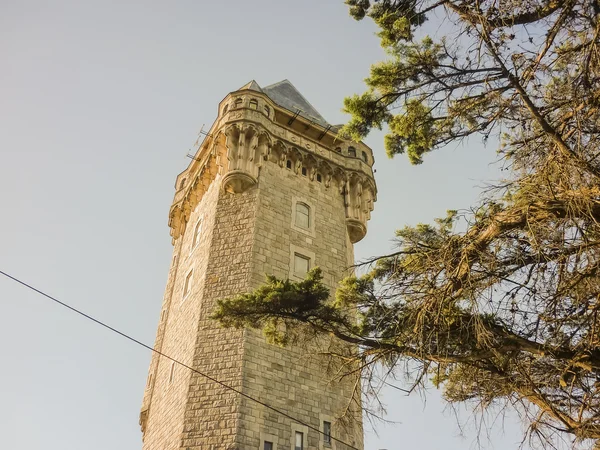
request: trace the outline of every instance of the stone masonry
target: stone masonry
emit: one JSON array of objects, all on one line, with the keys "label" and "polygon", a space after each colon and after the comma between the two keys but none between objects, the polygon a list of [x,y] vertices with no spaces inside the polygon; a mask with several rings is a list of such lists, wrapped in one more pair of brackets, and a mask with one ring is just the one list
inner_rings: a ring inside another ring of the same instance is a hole
[{"label": "stone masonry", "polygon": [[[174,251],[158,326],[155,349],[297,419],[292,420],[163,357],[153,354],[140,417],[144,450],[265,450],[271,442],[273,450],[294,450],[295,432],[303,433],[303,450],[363,448],[359,382],[353,377],[335,380],[330,361],[297,347],[282,348],[267,343],[260,331],[224,329],[210,319],[216,300],[248,291],[262,284],[266,273],[282,278],[301,279],[305,266],[322,268],[325,283],[333,290],[353,262],[353,243],[363,238],[377,192],[372,173],[373,156],[366,144],[345,142],[336,137],[337,128],[328,124],[287,80],[262,89],[254,81],[226,96],[219,106],[219,115],[188,168],[177,177],[175,198],[169,216]],[[331,423],[331,436],[346,442],[349,446],[328,439],[303,424],[322,430],[325,422]],[[300,222],[297,211],[307,212],[308,219]],[[319,345],[332,345],[324,340]]]}]

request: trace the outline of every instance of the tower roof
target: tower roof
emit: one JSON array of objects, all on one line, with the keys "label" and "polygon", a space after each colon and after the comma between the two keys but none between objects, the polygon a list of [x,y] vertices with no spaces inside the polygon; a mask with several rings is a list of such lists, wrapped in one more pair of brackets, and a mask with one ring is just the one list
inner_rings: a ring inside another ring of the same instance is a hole
[{"label": "tower roof", "polygon": [[301,115],[324,127],[330,126],[329,124],[321,115],[296,88],[289,80],[286,79],[263,88],[262,89],[254,79],[237,90],[252,90],[266,94],[273,102],[291,111],[295,112],[299,110]]},{"label": "tower roof", "polygon": [[264,92],[263,91],[255,80],[252,80],[246,84],[239,89],[237,90],[252,90],[260,92]]},{"label": "tower roof", "polygon": [[295,111],[300,110],[302,115],[316,122],[322,126],[326,127],[329,125],[325,119],[320,114],[296,88],[289,80],[286,79],[263,88],[263,92],[269,96],[274,102],[285,108],[295,112]]}]

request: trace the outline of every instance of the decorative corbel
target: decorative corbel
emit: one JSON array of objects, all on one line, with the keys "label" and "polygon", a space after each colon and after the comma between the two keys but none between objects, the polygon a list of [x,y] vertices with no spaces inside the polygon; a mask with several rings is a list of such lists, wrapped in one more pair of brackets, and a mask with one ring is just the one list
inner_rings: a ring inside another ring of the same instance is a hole
[{"label": "decorative corbel", "polygon": [[[236,152],[237,148],[235,138],[235,131],[237,131],[237,126],[234,125],[227,128],[225,132],[225,137],[226,137],[225,141],[226,153],[227,160],[231,162],[236,159]],[[239,135],[237,140],[239,141]]]},{"label": "decorative corbel", "polygon": [[[237,158],[238,160],[243,158],[243,156],[245,148],[245,141],[246,137],[245,130],[240,130],[239,136],[238,139],[238,145]],[[237,165],[234,169],[235,169],[239,168],[238,167]]]},{"label": "decorative corbel", "polygon": [[250,148],[249,155],[248,157],[249,161],[253,161],[255,153],[258,147],[258,140],[259,142],[258,134],[259,133],[255,132],[252,137],[250,143]]},{"label": "decorative corbel", "polygon": [[272,153],[272,146],[271,142],[267,141],[264,146],[262,156],[264,161],[268,161],[270,156]]},{"label": "decorative corbel", "polygon": [[348,208],[351,204],[351,197],[350,184],[350,180],[346,179],[343,185],[342,192],[344,196],[344,205]]},{"label": "decorative corbel", "polygon": [[356,183],[356,191],[355,214],[357,218],[360,218],[361,208],[362,210],[362,204],[363,188],[362,183],[359,178]]},{"label": "decorative corbel", "polygon": [[279,166],[283,168],[285,166],[287,158],[287,150],[283,149],[281,153],[279,159]]}]

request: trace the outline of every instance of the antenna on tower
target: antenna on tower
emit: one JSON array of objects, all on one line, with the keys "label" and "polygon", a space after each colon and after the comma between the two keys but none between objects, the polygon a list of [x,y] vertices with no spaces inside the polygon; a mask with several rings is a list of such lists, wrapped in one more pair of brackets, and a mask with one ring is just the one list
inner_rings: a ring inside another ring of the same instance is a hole
[{"label": "antenna on tower", "polygon": [[301,112],[301,110],[299,108],[294,115],[288,121],[288,126],[291,126],[292,124],[300,114]]},{"label": "antenna on tower", "polygon": [[331,125],[328,125],[327,128],[324,129],[319,136],[318,135],[317,141],[321,141],[321,140],[327,133],[332,127]]},{"label": "antenna on tower", "polygon": [[203,130],[205,125],[203,124],[197,136],[195,143],[193,144],[193,148],[188,151],[187,157],[194,160],[198,161],[199,159],[195,157],[195,156],[206,138],[213,138],[212,134],[208,133]]}]

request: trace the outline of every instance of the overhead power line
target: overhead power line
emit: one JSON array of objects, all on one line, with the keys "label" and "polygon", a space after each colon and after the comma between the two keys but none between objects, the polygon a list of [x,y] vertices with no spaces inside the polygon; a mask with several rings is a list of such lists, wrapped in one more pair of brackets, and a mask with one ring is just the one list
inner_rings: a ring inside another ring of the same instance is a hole
[{"label": "overhead power line", "polygon": [[[326,434],[319,429],[292,416],[287,413],[259,400],[204,373],[185,364],[123,332],[64,302],[5,272],[0,270],[0,274],[43,296],[97,324],[171,361],[194,372],[219,385],[226,389],[236,393],[299,424],[304,426],[325,436]],[[329,436],[331,440],[333,440],[348,447],[353,450],[359,450],[359,449],[335,437]]]}]

